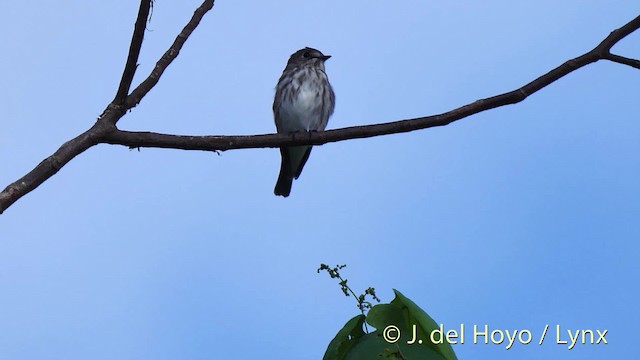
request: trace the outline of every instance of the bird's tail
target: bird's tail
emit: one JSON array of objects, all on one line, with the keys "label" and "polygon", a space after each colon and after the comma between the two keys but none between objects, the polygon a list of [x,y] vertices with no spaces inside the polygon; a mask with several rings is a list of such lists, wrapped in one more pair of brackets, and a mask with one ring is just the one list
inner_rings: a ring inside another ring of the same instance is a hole
[{"label": "bird's tail", "polygon": [[312,147],[307,145],[302,146],[284,147],[280,148],[282,158],[280,172],[274,191],[275,195],[287,197],[290,194],[293,180],[298,178],[310,154]]},{"label": "bird's tail", "polygon": [[281,167],[278,179],[274,189],[274,194],[278,196],[288,197],[291,191],[292,186],[293,178],[289,173],[287,163],[284,161],[281,162]]},{"label": "bird's tail", "polygon": [[274,194],[278,196],[288,197],[291,191],[293,179],[293,175],[291,173],[291,167],[290,162],[291,162],[289,149],[285,147],[280,148],[281,156],[281,166],[279,176],[276,184],[274,190]]}]

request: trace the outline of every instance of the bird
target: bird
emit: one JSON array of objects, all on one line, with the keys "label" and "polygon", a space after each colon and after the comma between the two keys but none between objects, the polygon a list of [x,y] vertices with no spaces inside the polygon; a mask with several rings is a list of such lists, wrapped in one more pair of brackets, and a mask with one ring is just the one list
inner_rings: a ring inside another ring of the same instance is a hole
[{"label": "bird", "polygon": [[[293,53],[290,57],[284,70],[277,83],[273,106],[274,120],[278,133],[324,131],[335,107],[335,95],[325,70],[325,63],[331,56],[325,55],[317,49],[306,47]],[[293,180],[299,177],[312,149],[310,145],[284,146],[280,148],[281,158],[281,165],[279,175],[274,190],[276,196],[289,197]]]}]

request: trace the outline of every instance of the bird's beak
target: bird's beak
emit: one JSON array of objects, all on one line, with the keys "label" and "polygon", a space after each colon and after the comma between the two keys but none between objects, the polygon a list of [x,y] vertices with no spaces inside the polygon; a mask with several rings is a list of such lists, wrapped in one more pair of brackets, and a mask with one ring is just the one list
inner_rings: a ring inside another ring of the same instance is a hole
[{"label": "bird's beak", "polygon": [[331,55],[326,55],[319,57],[324,61],[329,60],[327,59],[331,58]]}]

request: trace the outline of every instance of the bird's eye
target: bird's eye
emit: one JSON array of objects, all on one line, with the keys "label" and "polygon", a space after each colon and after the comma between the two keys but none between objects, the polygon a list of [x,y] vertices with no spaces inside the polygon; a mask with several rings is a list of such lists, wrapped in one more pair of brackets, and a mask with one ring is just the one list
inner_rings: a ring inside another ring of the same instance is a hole
[{"label": "bird's eye", "polygon": [[307,51],[303,53],[303,57],[305,58],[309,58],[310,57],[310,53],[311,52]]}]

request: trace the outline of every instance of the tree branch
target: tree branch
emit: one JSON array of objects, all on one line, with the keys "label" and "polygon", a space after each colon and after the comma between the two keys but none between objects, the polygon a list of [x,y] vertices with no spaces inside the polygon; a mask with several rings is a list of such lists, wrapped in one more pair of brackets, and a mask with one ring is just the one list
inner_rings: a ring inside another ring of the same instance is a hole
[{"label": "tree branch", "polygon": [[205,14],[213,8],[214,0],[205,0],[201,6],[195,11],[191,19],[176,38],[170,48],[167,50],[156,64],[149,76],[128,96],[125,103],[127,110],[136,106],[142,99],[157,83],[165,70],[178,55],[184,44],[188,38],[199,24]]},{"label": "tree branch", "polygon": [[6,187],[0,194],[0,214],[7,208],[21,197],[34,189],[56,173],[72,159],[92,146],[99,144],[95,135],[95,126],[71,140],[65,143],[53,154],[42,161],[32,170],[20,179]]},{"label": "tree branch", "polygon": [[609,53],[607,54],[606,54],[604,58],[611,61],[636,68],[636,69],[640,69],[640,61],[635,59],[628,58],[621,56]]},{"label": "tree branch", "polygon": [[[102,138],[105,134],[113,131],[118,120],[125,115],[127,110],[136,105],[156,84],[160,76],[178,54],[180,49],[197,26],[202,18],[214,6],[214,0],[205,0],[196,10],[193,16],[168,50],[158,62],[149,77],[133,91],[131,95],[124,97],[122,93],[126,94],[130,86],[134,75],[144,33],[145,23],[149,13],[149,8],[152,0],[141,0],[139,11],[134,29],[127,61],[119,87],[115,98],[106,108],[92,127],[80,135],[62,145],[58,150],[38,164],[33,170],[8,186],[0,194],[0,215],[16,201],[37,187],[60,170],[67,163],[76,156],[91,147],[103,142]],[[124,102],[125,106],[120,105]]]},{"label": "tree branch", "polygon": [[135,24],[127,60],[125,66],[120,84],[115,97],[112,103],[119,104],[123,103],[128,93],[134,77],[146,27],[146,22],[149,15],[151,4],[151,0],[141,0],[137,19]]},{"label": "tree branch", "polygon": [[[276,147],[294,145],[320,145],[332,142],[408,132],[433,127],[447,125],[455,121],[483,111],[523,101],[527,97],[577,69],[602,59],[610,59],[617,56],[610,53],[610,49],[619,41],[640,27],[640,15],[622,27],[614,31],[592,50],[576,58],[570,60],[518,89],[495,96],[479,100],[442,114],[371,125],[357,126],[319,132],[284,134],[271,134],[240,136],[196,136],[164,134],[149,132],[133,132],[114,129],[103,138],[105,143],[127,146],[131,148],[148,147],[190,150],[221,151],[235,149]],[[632,62],[638,60],[627,59]]]},{"label": "tree branch", "polygon": [[115,124],[128,110],[138,104],[143,97],[153,88],[168,65],[175,59],[187,38],[198,25],[204,14],[213,7],[213,0],[205,0],[168,50],[157,63],[151,74],[126,98],[124,106],[114,103],[109,104],[94,126],[84,133],[68,142],[21,179],[11,184],[0,193],[0,214],[21,197],[35,188],[57,172],[63,166],[75,156],[96,144],[105,143],[133,147],[150,147],[212,151],[249,148],[275,147],[307,144],[316,145],[345,140],[408,132],[438,126],[442,126],[477,113],[498,107],[521,102],[529,96],[566,75],[586,65],[604,59],[635,67],[639,61],[611,54],[610,49],[619,41],[640,27],[640,16],[614,31],[592,50],[561,65],[518,89],[495,96],[479,100],[442,114],[371,125],[350,127],[320,132],[285,134],[270,134],[246,136],[186,136],[145,132],[122,131],[116,128]]}]

